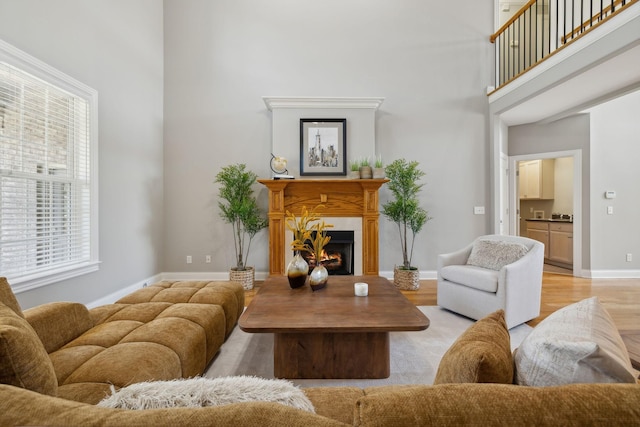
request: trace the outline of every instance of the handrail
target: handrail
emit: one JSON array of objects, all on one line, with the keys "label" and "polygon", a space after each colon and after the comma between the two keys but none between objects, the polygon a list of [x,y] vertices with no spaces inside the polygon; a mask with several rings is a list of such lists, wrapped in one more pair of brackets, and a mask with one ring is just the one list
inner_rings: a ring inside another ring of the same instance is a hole
[{"label": "handrail", "polygon": [[516,14],[503,24],[503,26],[499,29],[492,35],[490,37],[490,43],[494,43],[497,38],[513,23],[528,10],[530,6],[537,2],[537,0],[529,0],[529,2],[516,12]]},{"label": "handrail", "polygon": [[494,91],[510,82],[585,34],[640,0],[530,0],[521,8],[495,33],[488,38],[495,47],[496,59]]}]

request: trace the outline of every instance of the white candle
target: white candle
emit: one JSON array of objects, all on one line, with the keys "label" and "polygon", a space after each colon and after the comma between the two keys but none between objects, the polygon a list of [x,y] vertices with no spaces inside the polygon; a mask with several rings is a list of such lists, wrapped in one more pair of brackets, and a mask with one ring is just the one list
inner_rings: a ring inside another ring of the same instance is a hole
[{"label": "white candle", "polygon": [[357,296],[367,296],[368,294],[368,283],[359,282],[354,284],[354,289],[356,297]]}]

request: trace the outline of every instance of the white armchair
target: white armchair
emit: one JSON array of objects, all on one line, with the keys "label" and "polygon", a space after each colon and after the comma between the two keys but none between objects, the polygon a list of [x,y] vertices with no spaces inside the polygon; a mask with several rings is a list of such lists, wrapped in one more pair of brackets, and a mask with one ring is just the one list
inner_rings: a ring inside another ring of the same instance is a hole
[{"label": "white armchair", "polygon": [[441,307],[477,320],[499,309],[504,309],[507,325],[511,328],[539,316],[541,299],[542,277],[544,258],[544,244],[532,239],[517,236],[487,235],[478,238],[468,246],[458,251],[438,256],[437,275],[437,303]]}]

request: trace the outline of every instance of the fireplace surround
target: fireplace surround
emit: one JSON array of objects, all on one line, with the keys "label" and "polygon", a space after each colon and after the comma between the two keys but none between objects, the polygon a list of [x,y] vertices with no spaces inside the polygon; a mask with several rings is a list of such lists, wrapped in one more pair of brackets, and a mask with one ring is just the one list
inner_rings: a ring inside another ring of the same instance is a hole
[{"label": "fireplace surround", "polygon": [[291,234],[286,227],[286,210],[294,214],[300,213],[304,205],[310,210],[319,204],[325,205],[320,214],[326,222],[334,224],[334,230],[348,229],[342,225],[355,221],[359,223],[354,229],[354,274],[359,275],[379,275],[379,203],[378,190],[389,179],[304,179],[284,180],[260,179],[259,182],[269,189],[269,275],[283,275],[286,271],[286,264],[291,256],[290,246]]}]

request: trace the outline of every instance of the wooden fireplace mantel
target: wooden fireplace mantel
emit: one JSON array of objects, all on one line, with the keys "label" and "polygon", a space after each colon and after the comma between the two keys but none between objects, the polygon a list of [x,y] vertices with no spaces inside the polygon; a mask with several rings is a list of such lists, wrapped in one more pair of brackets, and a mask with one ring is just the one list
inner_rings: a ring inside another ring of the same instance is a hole
[{"label": "wooden fireplace mantel", "polygon": [[322,217],[362,217],[362,245],[363,275],[379,275],[379,207],[378,190],[389,179],[302,179],[286,180],[260,179],[259,182],[269,189],[269,247],[270,251],[269,264],[270,275],[285,275],[285,252],[286,210],[299,217],[303,205],[310,210],[323,203]]}]

